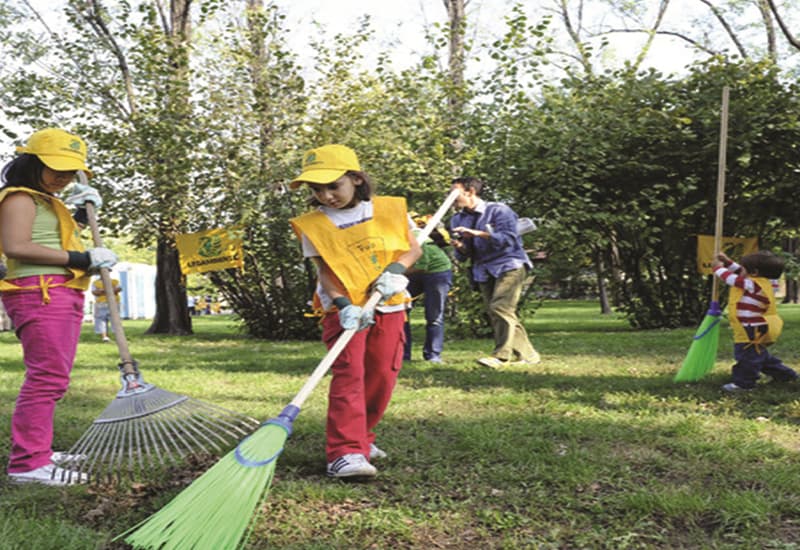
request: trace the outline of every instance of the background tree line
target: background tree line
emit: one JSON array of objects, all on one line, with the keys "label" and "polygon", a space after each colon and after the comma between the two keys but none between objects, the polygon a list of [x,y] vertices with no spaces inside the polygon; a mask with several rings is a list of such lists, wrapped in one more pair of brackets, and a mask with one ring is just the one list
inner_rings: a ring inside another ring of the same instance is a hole
[{"label": "background tree line", "polygon": [[[135,245],[154,249],[158,268],[157,314],[149,331],[182,334],[192,332],[174,239],[176,234],[241,222],[246,232],[245,270],[214,273],[211,277],[253,336],[280,339],[313,336],[317,320],[305,316],[314,280],[313,269],[303,261],[286,219],[305,210],[305,195],[286,190],[306,148],[339,141],[354,148],[383,193],[406,196],[412,209],[431,213],[444,197],[454,174],[474,174],[489,182],[488,197],[506,201],[521,215],[539,218],[541,228],[529,246],[547,253],[548,263],[540,273],[561,279],[590,271],[603,298],[626,314],[634,326],[646,328],[695,325],[707,306],[707,281],[696,274],[694,234],[713,232],[721,87],[732,87],[725,234],[759,237],[763,248],[778,248],[794,239],[799,211],[793,189],[800,176],[800,128],[797,79],[800,54],[785,22],[797,2],[697,0],[710,8],[708,17],[680,34],[703,55],[679,77],[642,68],[654,36],[679,32],[663,26],[669,0],[649,7],[597,0],[595,6],[616,13],[624,28],[587,24],[583,1],[551,0],[533,14],[521,4],[506,8],[504,35],[480,43],[470,39],[470,1],[443,0],[449,24],[428,28],[430,50],[407,69],[396,69],[387,50],[366,63],[374,32],[365,18],[359,27],[312,43],[316,55],[312,67],[303,67],[288,46],[286,18],[274,4],[256,0],[223,2],[209,0],[137,1],[68,0],[58,30],[26,0],[0,7],[0,44],[6,64],[0,84],[3,115],[30,128],[63,124],[88,138],[97,185],[108,199],[102,220],[108,234],[129,236]],[[618,67],[602,64],[610,34],[622,32],[645,33],[649,38]],[[477,303],[462,290],[455,314],[462,332],[477,331]],[[759,26],[745,25],[747,9],[757,10]]]}]

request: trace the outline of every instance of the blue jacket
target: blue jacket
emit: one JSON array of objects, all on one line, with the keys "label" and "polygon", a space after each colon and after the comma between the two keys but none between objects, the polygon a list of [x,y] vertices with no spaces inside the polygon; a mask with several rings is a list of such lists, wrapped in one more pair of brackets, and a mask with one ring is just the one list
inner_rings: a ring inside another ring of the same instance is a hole
[{"label": "blue jacket", "polygon": [[456,251],[456,259],[460,261],[472,259],[472,274],[474,282],[485,282],[492,278],[497,278],[503,273],[522,267],[532,268],[532,264],[522,245],[522,240],[517,231],[517,215],[511,208],[502,203],[484,201],[479,199],[474,211],[463,210],[455,214],[450,221],[450,229],[461,226],[488,232],[491,236],[488,240],[480,238],[464,239],[465,247]]}]

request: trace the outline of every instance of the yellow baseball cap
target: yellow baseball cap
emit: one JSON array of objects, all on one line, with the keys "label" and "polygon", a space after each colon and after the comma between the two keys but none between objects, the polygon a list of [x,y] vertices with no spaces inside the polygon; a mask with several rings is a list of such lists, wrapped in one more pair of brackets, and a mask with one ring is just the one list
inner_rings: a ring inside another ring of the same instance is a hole
[{"label": "yellow baseball cap", "polygon": [[16,146],[16,152],[32,154],[38,157],[45,165],[54,170],[60,171],[81,170],[91,175],[91,171],[86,167],[87,149],[85,142],[79,137],[57,128],[47,128],[38,131],[31,135],[25,147]]},{"label": "yellow baseball cap", "polygon": [[303,158],[302,173],[290,183],[290,189],[296,189],[303,183],[329,184],[337,180],[348,171],[361,171],[360,165],[356,153],[347,146],[336,144],[329,144],[307,151]]}]

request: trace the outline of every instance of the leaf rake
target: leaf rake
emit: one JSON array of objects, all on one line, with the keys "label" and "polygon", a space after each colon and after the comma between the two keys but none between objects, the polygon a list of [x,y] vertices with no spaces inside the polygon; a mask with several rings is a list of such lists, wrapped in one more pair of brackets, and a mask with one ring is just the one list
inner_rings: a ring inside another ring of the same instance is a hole
[{"label": "leaf rake", "polygon": [[[57,461],[62,470],[57,470],[63,478],[87,479],[91,482],[108,482],[127,477],[134,478],[145,474],[156,465],[176,464],[188,455],[219,452],[248,434],[259,424],[257,420],[242,414],[162,389],[145,382],[129,351],[118,308],[109,307],[111,322],[120,357],[119,369],[122,386],[115,398],[71,448]],[[112,305],[116,302],[109,270],[101,268],[100,273],[108,303]],[[93,204],[87,203],[87,212],[95,246],[102,246]]]}]

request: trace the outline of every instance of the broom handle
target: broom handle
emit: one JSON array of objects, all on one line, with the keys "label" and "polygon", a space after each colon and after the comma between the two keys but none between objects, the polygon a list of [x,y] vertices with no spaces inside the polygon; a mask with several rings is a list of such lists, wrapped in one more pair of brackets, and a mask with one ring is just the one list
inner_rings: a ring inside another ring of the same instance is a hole
[{"label": "broom handle", "polygon": [[[136,370],[130,353],[122,324],[111,278],[110,271],[106,268],[100,268],[100,276],[103,284],[107,302],[108,303],[112,326],[121,361],[121,364],[125,374],[135,374]],[[102,247],[103,243],[98,226],[94,204],[87,201],[86,206],[88,220],[92,235],[93,240],[95,247]]]},{"label": "broom handle", "polygon": [[[330,349],[290,404],[300,409],[304,402],[324,376],[333,363],[349,342],[357,331],[357,329],[350,329],[344,331]],[[425,227],[416,237],[419,243],[424,242],[444,216],[460,194],[460,189],[454,189],[427,223]],[[381,298],[381,294],[377,291],[372,294],[363,308],[366,312],[374,309]]]},{"label": "broom handle", "polygon": [[[719,153],[717,186],[716,209],[716,219],[714,241],[714,251],[715,257],[721,250],[721,244],[723,233],[723,214],[725,187],[726,157],[728,124],[729,86],[724,86],[722,92],[722,100]],[[712,302],[718,302],[719,292],[719,279],[713,275],[712,286]]]}]

